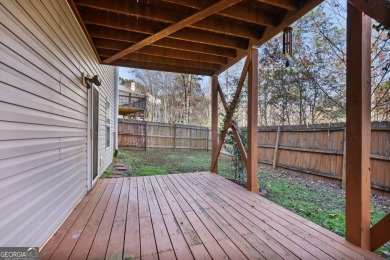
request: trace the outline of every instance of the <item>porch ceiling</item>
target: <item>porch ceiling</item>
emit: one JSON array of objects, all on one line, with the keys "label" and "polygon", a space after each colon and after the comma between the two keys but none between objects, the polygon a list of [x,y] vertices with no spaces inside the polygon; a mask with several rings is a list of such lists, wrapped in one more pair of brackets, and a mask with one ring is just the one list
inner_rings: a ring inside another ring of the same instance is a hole
[{"label": "porch ceiling", "polygon": [[111,0],[68,0],[98,58],[102,63],[127,67],[194,74],[205,75],[219,74],[243,57],[250,46],[261,45],[323,1],[321,0],[176,0],[143,0],[133,1]]}]

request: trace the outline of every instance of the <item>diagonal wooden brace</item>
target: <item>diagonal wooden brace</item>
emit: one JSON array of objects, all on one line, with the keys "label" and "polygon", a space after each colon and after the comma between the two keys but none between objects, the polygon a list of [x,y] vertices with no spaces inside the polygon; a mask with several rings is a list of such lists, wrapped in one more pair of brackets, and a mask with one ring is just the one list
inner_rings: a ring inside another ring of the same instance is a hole
[{"label": "diagonal wooden brace", "polygon": [[[247,166],[247,154],[245,150],[245,148],[242,142],[241,138],[235,125],[233,124],[232,123],[231,127],[236,141],[240,151],[242,157],[245,165],[246,168]],[[218,83],[218,89],[217,89],[219,94],[224,108],[227,113],[228,108],[226,100],[223,92],[220,86],[219,81]]]},{"label": "diagonal wooden brace", "polygon": [[211,168],[211,172],[214,172],[218,164],[218,158],[224,142],[228,129],[232,124],[234,112],[237,106],[242,89],[251,61],[251,57],[248,51],[248,55],[244,64],[243,68],[238,84],[234,97],[227,111],[227,119],[222,130],[219,140],[219,144],[218,145],[217,150],[213,158]]},{"label": "diagonal wooden brace", "polygon": [[371,248],[370,246],[371,251],[374,251],[379,248],[390,240],[390,232],[385,232],[385,230],[390,230],[390,213],[388,213],[384,218],[377,223],[370,229],[371,243]]}]

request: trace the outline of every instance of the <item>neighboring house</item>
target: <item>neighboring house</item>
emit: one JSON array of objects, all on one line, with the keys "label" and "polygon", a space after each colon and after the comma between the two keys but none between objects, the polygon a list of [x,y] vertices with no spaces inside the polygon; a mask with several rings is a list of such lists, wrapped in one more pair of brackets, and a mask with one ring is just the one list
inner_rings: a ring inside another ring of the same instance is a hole
[{"label": "neighboring house", "polygon": [[130,85],[119,85],[119,103],[118,108],[119,118],[129,119],[144,120],[145,118],[146,100],[146,96],[141,92],[139,87],[140,86],[136,87],[137,83],[132,81]]},{"label": "neighboring house", "polygon": [[[143,86],[137,82],[131,81],[130,85],[119,85],[119,101],[118,118],[129,119],[142,120],[146,120],[156,122],[162,122],[161,103],[161,99],[158,98],[145,91]],[[146,92],[146,95],[142,94]]]},{"label": "neighboring house", "polygon": [[[100,65],[85,35],[66,1],[0,1],[1,33],[0,56],[0,233],[0,246],[42,246],[51,236],[93,185],[95,181],[111,163],[113,158],[115,123],[115,80],[117,73],[114,66]],[[88,89],[82,85],[82,73],[100,76],[101,86]]]}]

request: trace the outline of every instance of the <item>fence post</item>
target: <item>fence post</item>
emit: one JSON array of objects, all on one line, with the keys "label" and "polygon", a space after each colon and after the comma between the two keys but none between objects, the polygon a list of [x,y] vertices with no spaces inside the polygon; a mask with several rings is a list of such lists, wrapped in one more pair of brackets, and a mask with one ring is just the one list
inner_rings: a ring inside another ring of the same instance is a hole
[{"label": "fence post", "polygon": [[346,186],[346,127],[344,127],[343,134],[343,153],[342,170],[342,187],[345,188]]},{"label": "fence post", "polygon": [[147,152],[148,144],[148,133],[147,135],[148,131],[148,123],[146,120],[145,125],[145,149]]},{"label": "fence post", "polygon": [[177,129],[177,125],[175,123],[173,127],[174,127],[174,134],[173,138],[174,140],[173,141],[174,149],[176,152],[177,142],[177,136],[176,138],[177,132],[176,134]]},{"label": "fence post", "polygon": [[273,164],[272,168],[275,169],[276,169],[278,156],[278,152],[280,141],[281,130],[281,126],[278,126],[277,130],[277,134],[276,139],[274,151]]},{"label": "fence post", "polygon": [[206,139],[205,148],[207,153],[208,149],[208,142],[209,135],[208,131],[209,133],[208,128],[205,128],[206,134]]}]

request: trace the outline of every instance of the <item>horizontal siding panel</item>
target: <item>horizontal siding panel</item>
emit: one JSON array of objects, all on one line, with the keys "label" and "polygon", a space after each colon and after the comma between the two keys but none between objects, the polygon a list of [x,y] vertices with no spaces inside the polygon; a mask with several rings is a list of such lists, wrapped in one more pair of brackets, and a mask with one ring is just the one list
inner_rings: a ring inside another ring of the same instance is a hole
[{"label": "horizontal siding panel", "polygon": [[79,145],[82,144],[87,144],[87,140],[83,137],[64,137],[60,138],[60,147],[62,148],[66,147]]},{"label": "horizontal siding panel", "polygon": [[[77,70],[77,66],[69,66],[65,69],[64,67],[69,64],[69,57],[65,57],[64,60],[61,54],[61,50],[65,47],[61,41],[57,39],[53,40],[48,37],[53,34],[50,32],[44,32],[41,28],[49,28],[47,24],[44,26],[43,20],[37,21],[41,23],[41,27],[36,27],[36,20],[41,18],[34,13],[32,8],[30,8],[29,16],[25,16],[23,8],[18,4],[7,2],[3,4],[8,11],[5,16],[9,21],[11,23],[18,26],[22,30],[26,33],[18,35],[21,40],[27,43],[33,41],[42,46],[41,48],[37,48],[32,45],[33,51],[38,50],[41,56],[45,57],[51,53],[55,58],[45,60],[52,62],[59,71],[61,71],[71,78],[78,74],[81,78],[81,73]],[[28,1],[19,2],[23,4],[28,4]],[[12,27],[12,25],[9,25],[5,20],[6,26]],[[76,64],[77,64],[77,61],[72,61]],[[61,60],[62,64],[57,61]],[[29,17],[31,15],[34,19]],[[41,50],[45,50],[42,52]],[[17,17],[18,19],[14,18]]]},{"label": "horizontal siding panel", "polygon": [[[22,57],[8,47],[1,43],[0,44],[0,55],[2,58],[2,63],[10,67],[15,68],[19,73],[24,74],[29,77],[42,84],[56,91],[60,91],[59,81],[58,81],[51,77],[44,77],[40,76],[45,72],[42,70],[37,68],[32,64],[27,61]],[[59,80],[59,74],[58,77]]]},{"label": "horizontal siding panel", "polygon": [[79,145],[77,146],[70,146],[65,148],[61,148],[60,151],[61,159],[71,156],[75,155],[79,155],[80,159],[85,158],[86,158],[87,145]]},{"label": "horizontal siding panel", "polygon": [[[46,187],[40,194],[28,203],[14,211],[4,220],[0,224],[0,233],[8,235],[0,238],[0,244],[6,246],[22,246],[21,239],[26,239],[26,234],[30,233],[32,228],[36,225],[43,222],[44,224],[47,220],[52,221],[46,217],[54,210],[62,210],[56,207],[63,199],[63,194],[71,194],[74,196],[71,192],[77,189],[79,185],[76,181],[81,181],[81,176],[78,180],[77,175],[80,175],[80,171],[67,171],[66,169],[57,176],[66,178],[59,178],[56,185]],[[33,241],[32,245],[37,246],[37,241]],[[47,232],[45,229],[38,232]]]},{"label": "horizontal siding panel", "polygon": [[[59,111],[58,114],[65,115],[76,119],[85,120],[87,112],[87,108],[60,94],[60,93],[48,88],[18,72],[0,63],[0,82],[1,92],[7,91],[22,94],[21,91],[31,94],[35,96],[25,96],[27,100],[32,99],[38,100],[44,105],[53,107],[52,111],[54,112]],[[16,97],[9,93],[0,96],[1,101],[9,102],[6,100],[13,99],[8,103],[21,103],[26,105],[25,101],[20,98]],[[7,88],[6,85],[14,87],[12,88]],[[38,99],[35,97],[41,97]],[[41,100],[46,99],[47,101]]]},{"label": "horizontal siding panel", "polygon": [[[25,28],[20,24],[16,26],[15,18],[10,22],[5,24],[13,29],[11,31],[14,33],[25,42],[28,42],[31,48],[30,52],[35,51],[43,58],[47,61],[50,61],[50,64],[57,69],[60,76],[60,82],[65,85],[72,86],[72,90],[76,93],[82,98],[86,99],[86,91],[85,87],[81,86],[81,73],[78,68],[80,64],[77,62],[67,67],[68,69],[64,67],[70,64],[69,59],[65,56],[63,57],[58,54],[67,48],[62,44],[63,39],[56,41],[61,44],[61,46],[53,49],[50,44],[46,44],[48,48],[45,48],[43,43],[37,40],[36,36],[37,32],[33,29],[34,34],[32,34]],[[67,92],[63,93],[67,96],[69,96]],[[23,1],[23,3],[28,3],[28,1]],[[39,1],[35,1],[34,3],[39,3]],[[32,45],[30,44],[31,42],[36,44]],[[56,52],[56,55],[52,54]],[[29,23],[25,22],[27,25]],[[74,86],[79,86],[75,88]]]},{"label": "horizontal siding panel", "polygon": [[[67,85],[63,84],[66,82],[61,82],[60,87],[61,85],[61,94],[77,102],[77,103],[82,105],[83,107],[87,108],[87,94],[83,92],[80,88],[74,88],[73,86],[72,91],[69,87],[68,88],[69,84]],[[68,78],[62,76],[61,79],[61,81]],[[80,86],[81,84],[81,77],[80,80]],[[81,87],[85,88],[84,86]]]},{"label": "horizontal siding panel", "polygon": [[[28,67],[31,64],[36,65],[33,67],[39,67],[41,71],[49,77],[53,78],[56,83],[60,80],[60,73],[58,69],[57,69],[49,63],[38,54],[30,49],[25,43],[19,40],[17,36],[7,29],[5,28],[1,28],[2,32],[2,43],[9,49],[11,49],[25,60],[23,63],[27,64]],[[9,60],[8,64],[11,64]]]},{"label": "horizontal siding panel", "polygon": [[[88,91],[81,83],[83,72],[93,75],[99,74],[103,84],[98,88],[100,94],[99,115],[99,175],[112,163],[112,138],[114,115],[114,67],[99,64],[98,60],[66,1],[60,0],[17,0],[15,1],[0,1],[0,31],[3,36],[0,45],[0,171],[5,173],[0,176],[0,233],[8,235],[0,237],[0,245],[27,246],[42,246],[76,205],[87,191],[87,149]],[[111,137],[111,147],[105,148],[105,100],[110,101]]]},{"label": "horizontal siding panel", "polygon": [[[17,68],[18,72],[24,74],[28,77],[56,91],[51,93],[53,100],[57,100],[60,101],[59,98],[64,102],[61,102],[62,106],[68,104],[67,106],[80,112],[86,114],[87,112],[86,104],[81,105],[78,103],[62,95],[60,95],[61,89],[60,83],[52,78],[48,77],[41,77],[43,72],[30,69],[35,67],[30,65],[32,64],[27,65],[23,64],[25,63],[20,56],[16,54],[11,51],[6,47],[0,43],[0,56],[4,56],[4,60],[5,60],[4,64],[10,67]],[[26,73],[25,71],[31,71]],[[6,62],[11,61],[13,62]]]},{"label": "horizontal siding panel", "polygon": [[64,127],[52,126],[38,125],[21,123],[7,122],[0,122],[0,141],[3,140],[17,139],[40,138],[65,137],[87,136],[87,129]]},{"label": "horizontal siding panel", "polygon": [[48,151],[36,153],[13,158],[1,160],[0,163],[0,172],[3,172],[0,176],[0,180],[20,173],[27,170],[47,164],[60,159],[60,153],[59,149],[58,149]]},{"label": "horizontal siding panel", "polygon": [[36,139],[20,140],[16,140],[0,141],[0,160],[35,153],[51,150],[58,149],[61,147],[60,138],[46,138],[44,139]]},{"label": "horizontal siding panel", "polygon": [[[45,8],[39,8],[39,1],[22,1],[18,1],[18,2],[22,9],[27,10],[35,24],[31,23],[23,24],[28,28],[33,28],[35,29],[38,25],[40,30],[43,33],[40,39],[45,46],[55,53],[56,57],[64,61],[63,64],[67,67],[62,70],[68,78],[74,80],[74,76],[78,76],[79,79],[81,75],[79,68],[79,63],[81,62],[77,59],[81,56],[72,55],[72,53],[66,51],[70,43],[68,39],[64,38],[61,39],[58,35],[62,33],[62,30],[56,30],[57,25]],[[37,8],[37,7],[42,10],[42,15]],[[76,80],[75,84],[79,83]]]},{"label": "horizontal siding panel", "polygon": [[[32,169],[30,169],[20,174],[14,175],[0,181],[0,199],[4,198],[9,195],[24,189],[29,186],[41,181],[62,170],[68,166],[73,165],[79,163],[80,159],[78,155],[70,157],[60,160],[58,160],[48,164]],[[85,171],[87,170],[85,165],[81,168]]]},{"label": "horizontal siding panel", "polygon": [[[85,71],[90,74],[99,74],[102,79],[102,85],[110,87],[114,86],[113,78],[111,76],[107,76],[104,72],[104,68],[108,68],[109,70],[114,71],[113,66],[102,65],[98,66],[98,61],[92,49],[89,44],[88,40],[81,30],[80,26],[71,12],[71,10],[66,1],[60,1],[50,0],[54,5],[58,4],[60,8],[59,14],[65,23],[61,24],[63,30],[72,42],[77,43],[76,51],[81,53],[80,55],[87,58],[79,59],[80,63],[80,70]],[[109,93],[105,92],[105,96]]]},{"label": "horizontal siding panel", "polygon": [[[40,212],[41,214],[40,219],[38,219],[30,230],[32,234],[40,233],[42,237],[38,240],[31,236],[23,236],[19,243],[22,245],[42,245],[47,241],[46,237],[50,237],[57,228],[61,225],[63,221],[73,209],[75,207],[72,205],[77,205],[86,193],[85,191],[86,187],[80,186],[79,183],[86,183],[82,176],[77,179],[73,179],[73,182],[66,189],[63,193],[59,194],[53,194],[57,195],[56,199],[47,207]],[[19,232],[19,236],[23,235],[23,232]]]},{"label": "horizontal siding panel", "polygon": [[[37,197],[44,191],[46,187],[51,187],[57,184],[59,178],[58,174],[53,173],[40,181],[35,183],[34,185],[29,185],[24,189],[7,197],[0,200],[0,209],[4,209],[0,211],[0,219],[2,219],[8,215],[15,211],[23,205],[28,204],[33,198]],[[84,168],[83,167],[87,160],[81,160],[75,164],[71,165],[66,171],[72,171],[77,172]]]},{"label": "horizontal siding panel", "polygon": [[6,103],[0,102],[0,111],[3,111],[5,113],[0,113],[0,121],[19,122],[34,124],[48,125],[55,126],[60,126],[86,129],[87,125],[85,121],[82,121],[69,118],[48,113],[31,109],[31,108],[22,107],[18,105],[14,105]]}]

